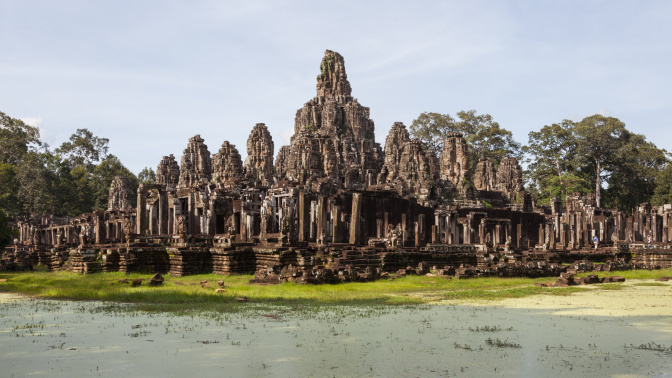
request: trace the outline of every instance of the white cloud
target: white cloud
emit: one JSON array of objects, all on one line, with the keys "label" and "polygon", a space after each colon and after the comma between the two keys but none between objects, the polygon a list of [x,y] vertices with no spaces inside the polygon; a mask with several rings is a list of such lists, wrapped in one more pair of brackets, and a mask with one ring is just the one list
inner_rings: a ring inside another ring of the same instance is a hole
[{"label": "white cloud", "polygon": [[294,128],[292,127],[283,130],[280,135],[280,139],[283,141],[283,145],[289,145],[291,141],[291,137],[293,136],[294,132]]},{"label": "white cloud", "polygon": [[43,119],[41,116],[37,116],[35,117],[31,117],[21,118],[21,122],[22,121],[27,124],[34,127],[37,127],[42,124]]}]

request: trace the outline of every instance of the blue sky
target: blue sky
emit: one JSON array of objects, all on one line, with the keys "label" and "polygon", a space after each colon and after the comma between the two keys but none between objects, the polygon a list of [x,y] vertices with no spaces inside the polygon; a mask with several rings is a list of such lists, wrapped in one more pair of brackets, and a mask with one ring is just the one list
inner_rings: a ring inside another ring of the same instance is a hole
[{"label": "blue sky", "polygon": [[163,155],[173,154],[179,159],[189,137],[199,133],[214,154],[225,139],[236,145],[244,158],[247,137],[256,123],[263,122],[269,127],[277,150],[290,141],[296,110],[315,95],[315,78],[325,49],[342,53],[354,95],[362,105],[370,107],[378,141],[382,144],[393,122],[402,121],[408,126],[423,111],[455,114],[461,110],[475,109],[479,113],[488,113],[505,128],[512,131],[516,140],[525,144],[529,132],[567,118],[575,120],[597,113],[620,118],[631,131],[644,134],[660,147],[672,152],[672,76],[672,1],[370,1],[308,2],[280,1],[61,1],[0,0],[0,111],[38,126],[44,138],[54,149],[79,128],[89,128],[96,136],[110,138],[110,151],[135,173],[147,166],[155,168]]}]

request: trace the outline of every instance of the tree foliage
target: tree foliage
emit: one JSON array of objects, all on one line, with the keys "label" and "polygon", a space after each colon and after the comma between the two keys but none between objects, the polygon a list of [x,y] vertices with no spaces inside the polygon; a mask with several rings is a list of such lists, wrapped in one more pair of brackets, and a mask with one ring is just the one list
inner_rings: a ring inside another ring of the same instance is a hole
[{"label": "tree foliage", "polygon": [[79,129],[70,137],[68,142],[64,142],[55,152],[67,160],[74,166],[84,166],[89,172],[93,170],[95,164],[104,159],[107,155],[109,149],[108,145],[109,139],[105,138],[101,138],[94,136],[92,132],[87,129]]},{"label": "tree foliage", "polygon": [[566,120],[561,123],[543,127],[539,132],[529,132],[529,142],[523,149],[526,154],[528,186],[532,188],[542,203],[554,196],[559,195],[564,198],[567,194],[596,192],[597,205],[629,211],[640,203],[649,201],[654,193],[658,174],[667,162],[667,153],[650,142],[642,135],[628,131],[624,123],[615,118],[598,115],[592,115],[577,123]]},{"label": "tree foliage", "polygon": [[599,208],[601,205],[602,182],[609,179],[609,176],[614,170],[619,163],[619,151],[627,142],[629,134],[625,128],[625,124],[616,118],[612,117],[607,117],[598,114],[585,118],[576,125],[575,128],[577,139],[577,152],[579,157],[584,159],[584,165],[592,165],[594,169],[594,175],[596,202]]},{"label": "tree foliage", "polygon": [[1,112],[0,113],[0,162],[16,165],[22,158],[25,153],[34,148],[41,145],[39,129],[26,124],[21,120],[12,118]]},{"label": "tree foliage", "polygon": [[156,177],[155,173],[152,168],[146,167],[138,174],[138,179],[139,183],[146,184],[155,184],[156,182]]},{"label": "tree foliage", "polygon": [[115,176],[123,176],[130,180],[132,192],[136,192],[139,185],[137,177],[125,167],[117,157],[113,155],[108,155],[100,164],[95,167],[91,179],[91,186],[93,193],[93,210],[106,210],[109,196],[110,185]]},{"label": "tree foliage", "polygon": [[5,213],[3,209],[0,209],[0,251],[6,246],[10,244],[13,240],[14,234],[12,230],[9,225],[9,216]]},{"label": "tree foliage", "polygon": [[672,204],[672,164],[668,163],[662,170],[657,173],[656,184],[654,189],[654,193],[651,199],[651,204],[655,206],[660,206],[664,204]]},{"label": "tree foliage", "polygon": [[426,150],[434,152],[436,156],[440,155],[447,132],[460,132],[467,142],[470,154],[470,169],[474,170],[480,156],[485,156],[491,158],[497,163],[505,156],[521,157],[521,145],[514,140],[511,132],[503,128],[488,114],[478,115],[475,110],[457,112],[457,120],[447,114],[425,112],[413,121],[409,129],[412,136],[420,140]]},{"label": "tree foliage", "polygon": [[574,129],[575,125],[571,120],[564,120],[558,124],[547,125],[537,132],[530,132],[528,136],[528,144],[522,148],[526,156],[527,169],[526,171],[528,186],[535,194],[540,203],[548,203],[550,198],[558,196],[564,201],[567,195],[575,193],[585,194],[590,192],[590,176],[584,172],[580,161],[577,156],[577,140]]}]

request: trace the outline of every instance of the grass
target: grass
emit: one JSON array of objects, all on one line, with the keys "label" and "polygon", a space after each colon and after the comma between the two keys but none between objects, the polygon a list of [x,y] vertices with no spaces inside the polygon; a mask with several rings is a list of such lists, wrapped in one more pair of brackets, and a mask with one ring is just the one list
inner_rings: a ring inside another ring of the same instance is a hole
[{"label": "grass", "polygon": [[[19,273],[7,272],[0,273],[0,279],[8,279],[0,284],[0,292],[16,293],[35,297],[84,301],[91,300],[137,304],[137,309],[150,311],[191,312],[211,311],[222,312],[233,312],[244,309],[252,303],[258,305],[286,305],[296,307],[330,305],[405,305],[422,304],[445,300],[495,300],[507,298],[518,298],[534,295],[565,295],[588,290],[584,287],[544,288],[534,286],[534,282],[548,282],[551,278],[530,279],[526,278],[483,278],[460,280],[437,277],[411,276],[396,279],[362,283],[348,283],[332,285],[305,285],[290,283],[275,285],[260,285],[248,284],[253,275],[241,275],[223,276],[211,274],[176,277],[165,276],[165,282],[162,286],[151,287],[146,284],[152,274],[97,273],[84,276],[67,272],[49,272],[41,266],[36,271]],[[654,278],[667,275],[672,277],[672,270],[619,272],[618,274],[627,278]],[[121,278],[129,279],[144,278],[145,282],[139,287],[116,283]],[[216,282],[221,280],[225,282],[226,293],[215,293]],[[199,283],[205,279],[213,288],[202,288]],[[250,303],[239,303],[235,297],[247,297]],[[602,285],[598,286],[607,289],[616,289]],[[176,285],[177,281],[188,285]]]}]

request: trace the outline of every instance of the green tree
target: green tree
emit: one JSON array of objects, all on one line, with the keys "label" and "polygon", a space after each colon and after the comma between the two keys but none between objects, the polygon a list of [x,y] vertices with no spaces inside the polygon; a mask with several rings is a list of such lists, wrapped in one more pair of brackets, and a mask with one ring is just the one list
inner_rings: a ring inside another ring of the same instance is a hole
[{"label": "green tree", "polygon": [[608,188],[604,191],[605,197],[605,207],[622,209],[628,212],[639,204],[651,201],[656,187],[656,178],[667,162],[667,151],[658,148],[652,143],[647,141],[643,135],[627,132],[623,136],[624,143],[618,150],[616,154],[616,164],[611,167],[611,173],[608,183]]},{"label": "green tree", "polygon": [[457,112],[457,120],[447,114],[425,112],[412,122],[410,129],[410,135],[420,140],[426,150],[433,151],[438,157],[443,147],[443,143],[448,132],[458,132],[462,133],[467,143],[470,154],[470,170],[474,170],[481,155],[494,159],[497,164],[504,156],[512,156],[517,158],[521,156],[521,145],[514,140],[511,132],[503,128],[488,114],[477,115],[475,110]]},{"label": "green tree", "polygon": [[602,185],[603,181],[608,179],[614,168],[619,162],[619,150],[627,143],[628,133],[623,122],[613,117],[607,117],[597,114],[585,118],[576,125],[577,145],[578,156],[585,158],[584,164],[593,166],[594,172],[596,203],[599,208],[601,205],[601,199]]},{"label": "green tree", "polygon": [[577,139],[575,133],[575,124],[569,120],[564,120],[558,124],[547,125],[537,132],[530,132],[528,136],[528,144],[522,148],[526,158],[527,168],[525,172],[528,188],[536,191],[535,195],[540,203],[547,203],[553,197],[558,196],[564,201],[568,194],[577,193],[585,194],[590,192],[590,177],[582,171],[580,161],[577,157]]},{"label": "green tree", "polygon": [[421,141],[426,151],[431,151],[437,156],[439,156],[443,147],[444,140],[448,132],[455,132],[459,131],[454,119],[449,115],[430,112],[423,112],[419,117],[412,122],[409,128],[410,134]]},{"label": "green tree", "polygon": [[6,246],[12,243],[13,237],[14,237],[14,233],[9,224],[9,218],[5,212],[0,208],[0,251]]},{"label": "green tree", "polygon": [[13,165],[8,163],[0,162],[0,208],[5,210],[10,217],[20,211],[20,206],[17,199],[18,187],[15,177],[16,177],[16,167]]},{"label": "green tree", "polygon": [[156,182],[156,177],[155,173],[152,168],[146,167],[137,175],[139,183],[146,184],[155,184]]},{"label": "green tree", "polygon": [[0,113],[0,162],[16,165],[29,150],[33,147],[41,145],[39,130],[26,124],[21,120],[12,118],[1,112]]},{"label": "green tree", "polygon": [[55,204],[54,176],[46,167],[46,162],[47,158],[46,154],[33,151],[29,151],[24,155],[22,160],[18,164],[15,178],[18,186],[17,198],[21,204],[21,210],[26,212],[45,213],[54,213],[56,209]]},{"label": "green tree", "polygon": [[651,199],[651,204],[655,206],[661,206],[664,204],[672,204],[672,164],[668,163],[665,168],[658,172],[656,179],[656,185],[655,183],[654,193]]},{"label": "green tree", "polygon": [[[110,185],[115,176],[123,176],[129,179],[133,192],[136,192],[139,185],[138,178],[122,164],[120,160],[115,155],[108,155],[100,164],[95,167],[92,176],[92,187],[94,199],[93,210],[103,210],[107,209]],[[131,205],[135,206],[135,202]],[[133,196],[134,200],[137,197]]]},{"label": "green tree", "polygon": [[503,128],[496,122],[492,118],[489,114],[478,115],[474,109],[467,111],[461,111],[457,113],[459,120],[457,123],[458,130],[463,133],[470,149],[472,170],[474,170],[480,156],[488,157],[492,159],[497,163],[504,157],[509,156],[517,158],[521,158],[521,147],[519,143],[514,140],[511,132]]},{"label": "green tree", "polygon": [[95,164],[104,159],[107,155],[109,149],[108,145],[109,139],[105,138],[101,138],[94,136],[92,132],[87,129],[79,129],[70,137],[68,142],[64,142],[55,152],[67,160],[74,166],[81,166],[86,167],[87,171],[92,172]]}]

